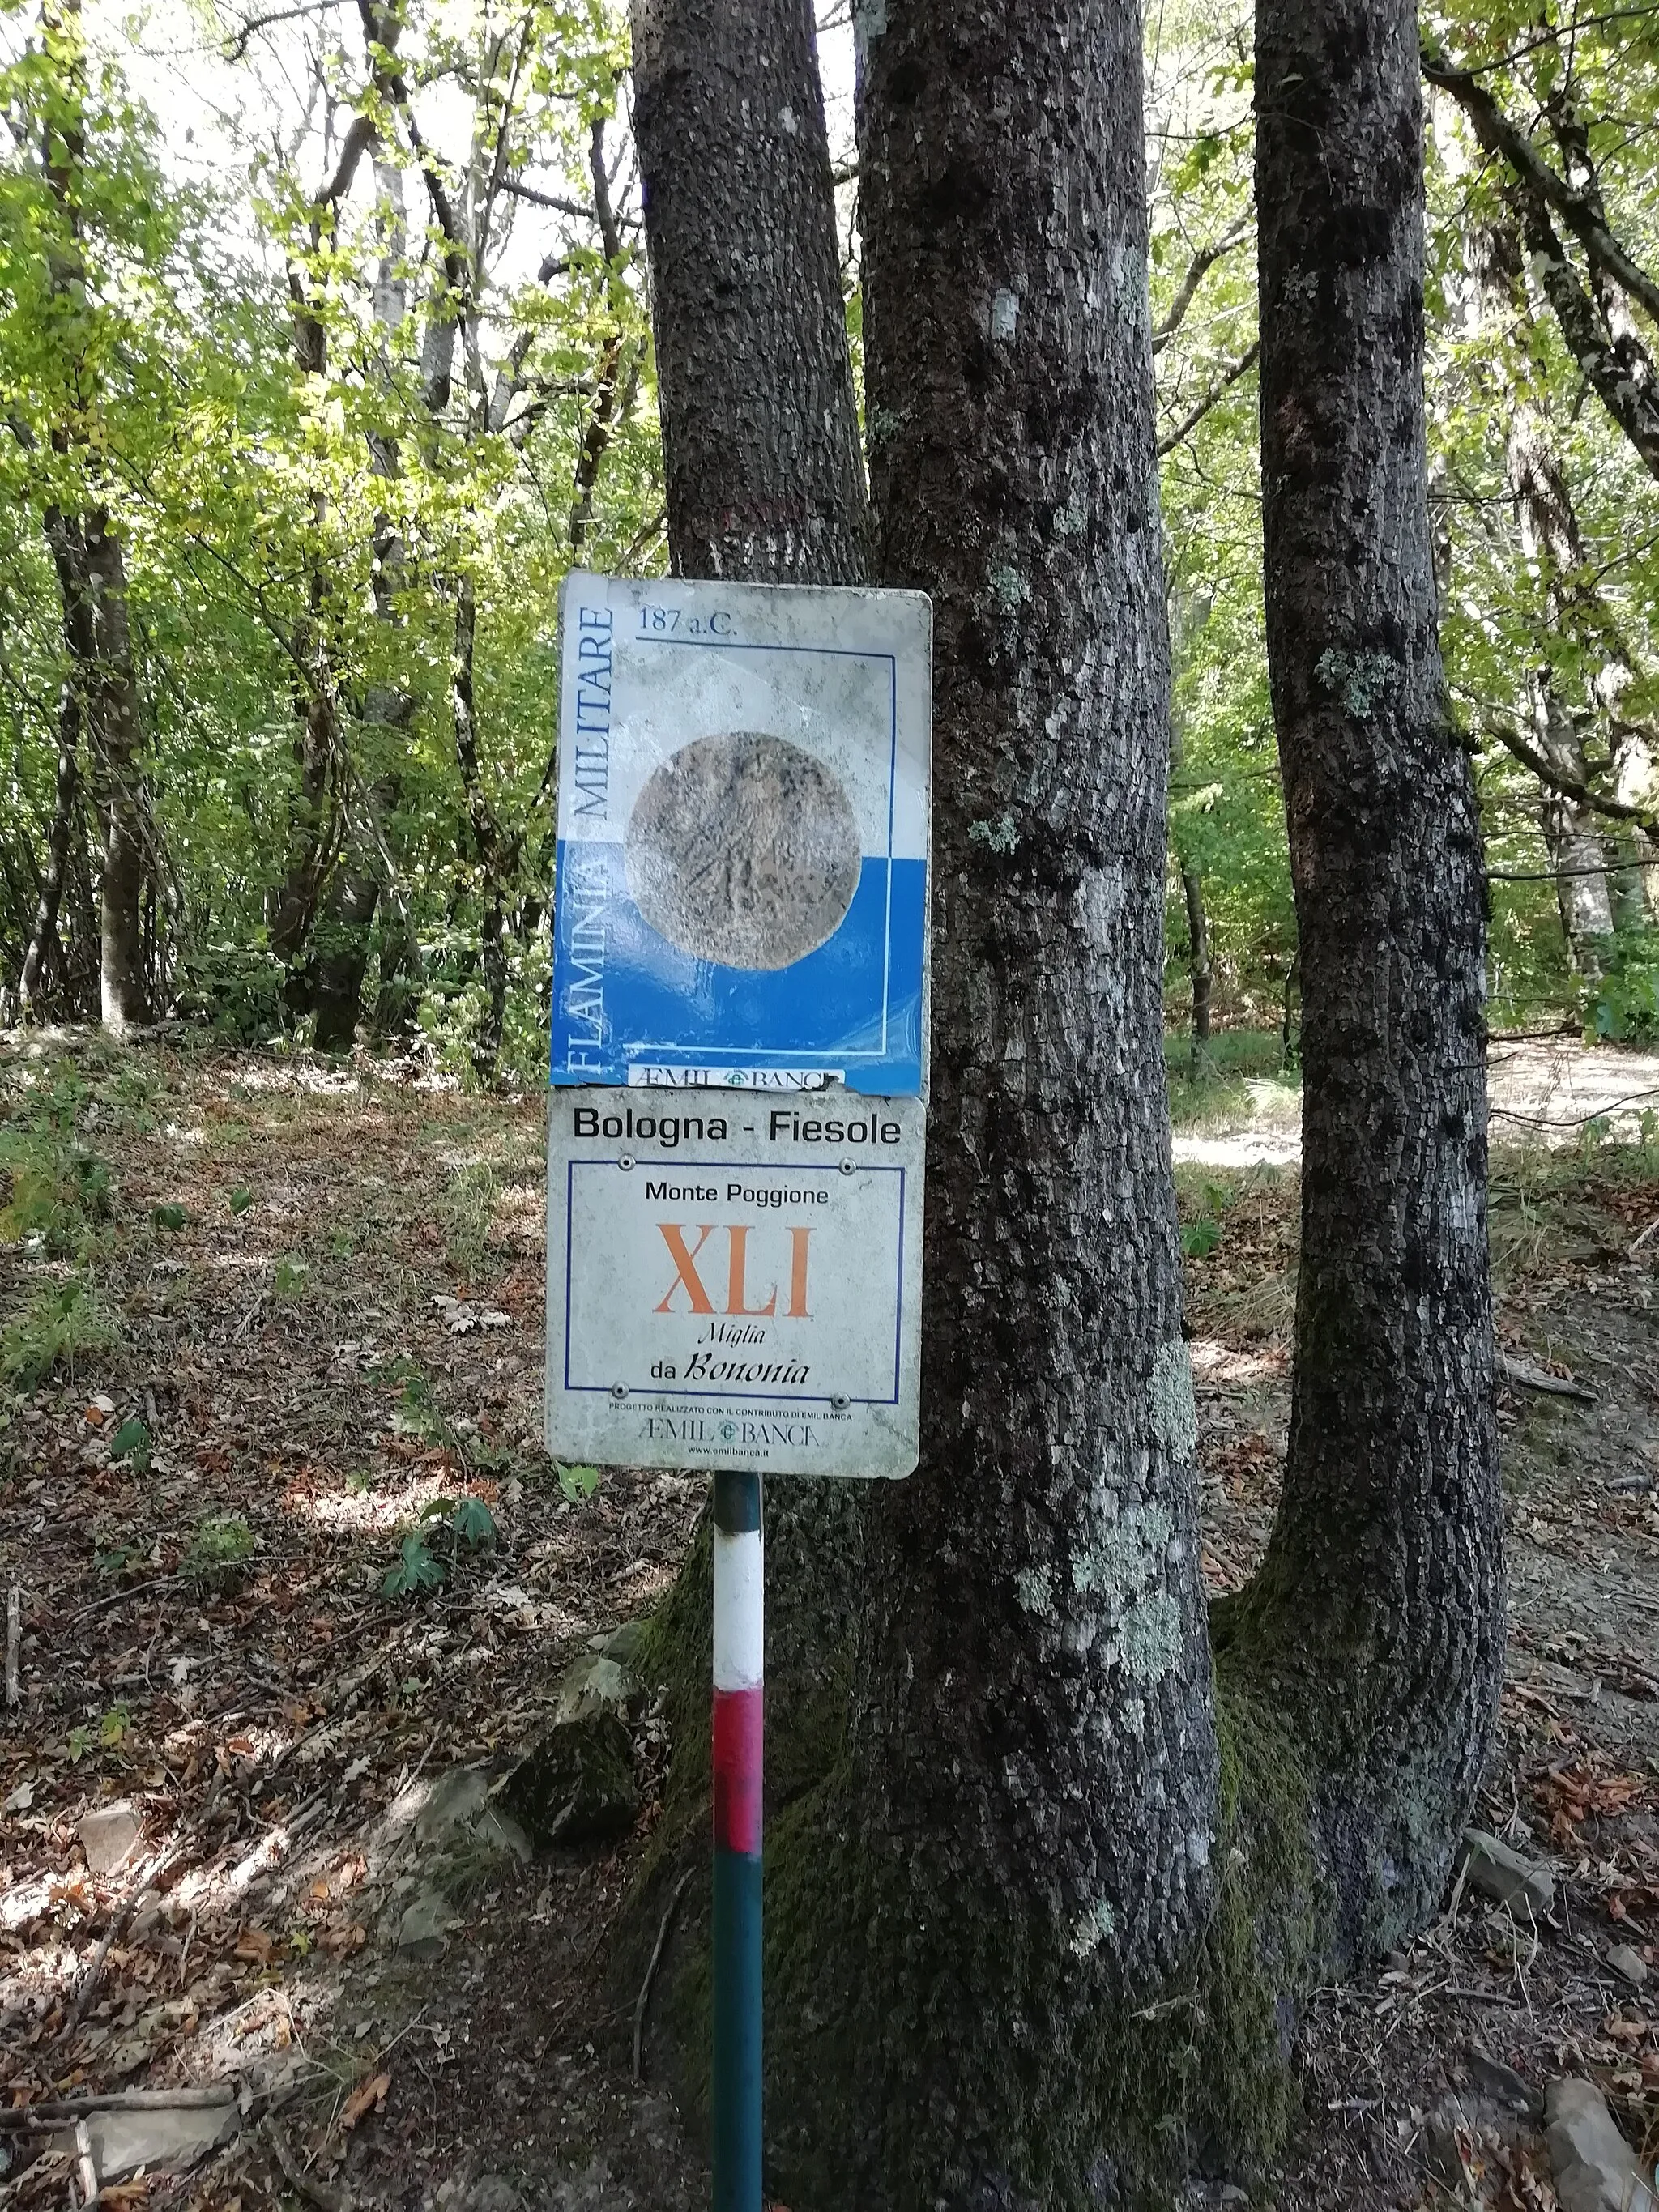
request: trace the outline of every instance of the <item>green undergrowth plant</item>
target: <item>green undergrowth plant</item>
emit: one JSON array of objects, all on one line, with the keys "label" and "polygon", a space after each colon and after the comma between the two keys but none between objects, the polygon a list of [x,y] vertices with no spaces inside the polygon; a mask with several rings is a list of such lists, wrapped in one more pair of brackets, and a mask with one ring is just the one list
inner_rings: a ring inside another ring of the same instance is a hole
[{"label": "green undergrowth plant", "polygon": [[70,1379],[88,1358],[111,1352],[118,1346],[119,1334],[88,1284],[76,1276],[66,1282],[53,1280],[38,1288],[23,1310],[0,1331],[0,1373],[12,1389],[25,1392],[35,1390],[56,1374]]},{"label": "green undergrowth plant", "polygon": [[390,1598],[421,1596],[440,1589],[464,1559],[494,1550],[499,1532],[493,1514],[480,1498],[470,1497],[439,1497],[427,1501],[415,1528],[402,1537],[398,1556],[382,1580],[382,1594]]},{"label": "green undergrowth plant", "polygon": [[78,1118],[89,1097],[86,1085],[71,1066],[24,1091],[0,1127],[0,1237],[49,1257],[84,1257],[97,1231],[113,1217],[114,1193],[109,1165],[77,1135]]},{"label": "green undergrowth plant", "polygon": [[200,1522],[193,1532],[180,1564],[180,1574],[199,1589],[223,1593],[236,1587],[245,1577],[257,1546],[254,1533],[241,1516],[210,1516]]}]

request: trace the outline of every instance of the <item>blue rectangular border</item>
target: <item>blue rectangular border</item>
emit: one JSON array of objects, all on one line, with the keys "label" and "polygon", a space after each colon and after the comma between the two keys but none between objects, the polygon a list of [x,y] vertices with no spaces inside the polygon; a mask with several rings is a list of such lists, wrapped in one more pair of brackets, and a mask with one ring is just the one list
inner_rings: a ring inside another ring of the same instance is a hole
[{"label": "blue rectangular border", "polygon": [[[903,1165],[860,1164],[858,1173],[893,1174],[899,1177],[893,1392],[888,1398],[848,1396],[846,1403],[875,1406],[896,1405],[900,1402],[906,1219],[907,1170]],[[609,1395],[611,1386],[604,1383],[579,1385],[570,1380],[573,1267],[574,1176],[577,1167],[608,1167],[622,1172],[616,1157],[568,1160],[565,1224],[565,1320],[562,1387],[565,1392]],[[704,1390],[652,1383],[649,1395],[741,1400],[793,1404],[833,1404],[836,1395],[754,1391],[737,1383]],[[804,1164],[732,1163],[729,1160],[674,1160],[674,1170],[706,1170],[729,1172],[736,1164],[750,1172],[840,1174],[839,1166]],[[640,1385],[640,1395],[647,1395],[646,1386]]]},{"label": "blue rectangular border", "polygon": [[[782,1054],[783,1063],[803,1069],[887,1060],[891,990],[893,868],[896,791],[896,654],[872,647],[833,647],[811,645],[750,642],[725,638],[690,638],[647,631],[630,637],[629,644],[730,653],[810,654],[823,657],[851,658],[888,666],[890,738],[885,898],[879,1048],[848,1049],[828,1046],[810,1055],[790,1051]],[[623,1075],[608,1079],[585,1069],[576,1077],[554,1065],[562,975],[558,963],[557,885],[553,933],[555,962],[550,993],[549,1083],[556,1088],[609,1083],[623,1088],[629,1069],[640,1065],[665,1065],[692,1057],[700,1066],[764,1067],[780,1065],[779,1050],[763,1044],[750,1046],[732,1044],[696,1048],[682,1043],[659,1041],[631,1043],[621,1060]],[[932,858],[925,842],[921,860],[924,870],[922,959],[925,971]],[[562,842],[575,844],[591,841],[574,839]]]}]

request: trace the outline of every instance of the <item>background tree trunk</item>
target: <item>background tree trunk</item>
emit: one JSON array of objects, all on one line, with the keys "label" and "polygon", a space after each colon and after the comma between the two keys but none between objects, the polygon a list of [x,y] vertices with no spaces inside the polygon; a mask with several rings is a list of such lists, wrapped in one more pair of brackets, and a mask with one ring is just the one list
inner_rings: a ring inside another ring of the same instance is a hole
[{"label": "background tree trunk", "polygon": [[1315,1760],[1316,1812],[1336,1887],[1338,1958],[1356,1958],[1420,1927],[1435,1908],[1491,1737],[1504,1649],[1503,1575],[1486,1236],[1483,879],[1476,799],[1443,695],[1427,508],[1422,388],[1424,210],[1417,22],[1405,0],[1257,0],[1257,144],[1267,631],[1301,946],[1304,1085],[1303,1224],[1291,1436],[1282,1502],[1256,1583],[1217,1616],[1218,1657],[1254,1672],[1297,1724]]},{"label": "background tree trunk", "polygon": [[[141,712],[131,642],[124,557],[102,501],[94,494],[76,514],[52,507],[46,526],[62,597],[64,634],[77,704],[76,720],[86,738],[89,777],[101,848],[100,890],[101,1012],[104,1026],[117,1034],[150,1018],[141,928],[148,811],[140,765]],[[70,331],[87,310],[80,201],[86,150],[82,116],[86,85],[86,55],[78,0],[48,0],[41,19],[48,53],[60,74],[62,97],[43,133],[43,171],[64,226],[48,254],[52,291]],[[82,416],[96,409],[96,392],[76,391],[76,416],[53,430],[52,443],[60,454],[85,450],[88,442]],[[88,482],[96,483],[99,465],[89,456],[85,464]]]},{"label": "background tree trunk", "polygon": [[1211,973],[1207,921],[1203,897],[1202,879],[1196,868],[1183,865],[1181,872],[1188,934],[1188,959],[1192,988],[1191,1054],[1194,1075],[1199,1072],[1210,1035]]},{"label": "background tree trunk", "polygon": [[[47,838],[47,865],[40,884],[35,915],[20,979],[20,1000],[26,1012],[47,995],[47,964],[56,954],[62,967],[58,921],[79,786],[80,701],[76,683],[67,678],[62,685],[58,709],[58,743],[53,812]],[[48,537],[52,535],[52,518],[48,517]]]},{"label": "background tree trunk", "polygon": [[839,275],[831,181],[811,8],[801,0],[667,0],[660,6],[635,0],[633,15],[635,133],[644,182],[672,558],[678,574],[800,582],[861,582],[867,562],[867,512]]}]

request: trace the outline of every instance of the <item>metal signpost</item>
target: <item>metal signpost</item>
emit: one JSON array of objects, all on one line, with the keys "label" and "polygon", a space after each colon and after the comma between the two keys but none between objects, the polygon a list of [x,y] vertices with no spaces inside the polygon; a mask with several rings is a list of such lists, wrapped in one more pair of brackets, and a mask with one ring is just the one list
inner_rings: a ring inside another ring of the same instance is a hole
[{"label": "metal signpost", "polygon": [[546,1442],[554,1456],[617,1465],[708,1468],[714,1474],[714,2166],[715,2212],[761,2212],[761,1873],[763,1632],[761,1474],[903,1476],[916,1466],[926,1051],[932,611],[921,593],[615,579],[575,572],[563,586],[550,1134]]}]

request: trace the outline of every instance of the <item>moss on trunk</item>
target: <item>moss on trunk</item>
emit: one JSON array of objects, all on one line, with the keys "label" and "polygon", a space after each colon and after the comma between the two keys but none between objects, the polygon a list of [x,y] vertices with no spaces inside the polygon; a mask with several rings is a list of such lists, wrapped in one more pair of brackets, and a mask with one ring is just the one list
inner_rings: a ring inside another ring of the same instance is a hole
[{"label": "moss on trunk", "polygon": [[[1243,1636],[1227,1636],[1214,1685],[1222,1784],[1215,1909],[1178,1969],[1160,1988],[1113,2000],[1089,1957],[1059,1954],[1046,1931],[1031,1931],[998,1891],[930,1896],[924,1871],[879,1854],[864,1814],[870,1796],[847,1737],[847,1670],[835,1668],[787,1750],[799,1787],[769,1811],[765,1862],[768,2185],[799,2212],[908,2212],[984,2202],[1070,2212],[1105,2203],[1162,2205],[1184,2172],[1257,2173],[1283,2146],[1298,2110],[1290,2049],[1301,2003],[1328,1967],[1336,1923],[1332,1885],[1320,1855],[1322,1780]],[[668,1794],[613,1962],[619,2012],[629,2014],[661,1915],[683,1872],[691,1871],[653,1993],[649,2047],[694,2130],[706,2128],[709,2033],[707,1720],[708,1560],[706,1535],[644,1641],[641,1665],[665,1691],[677,1745]],[[917,2100],[917,2057],[924,2043],[950,2054],[953,2106]],[[996,2144],[995,2170],[975,2160],[975,2143]]]}]

